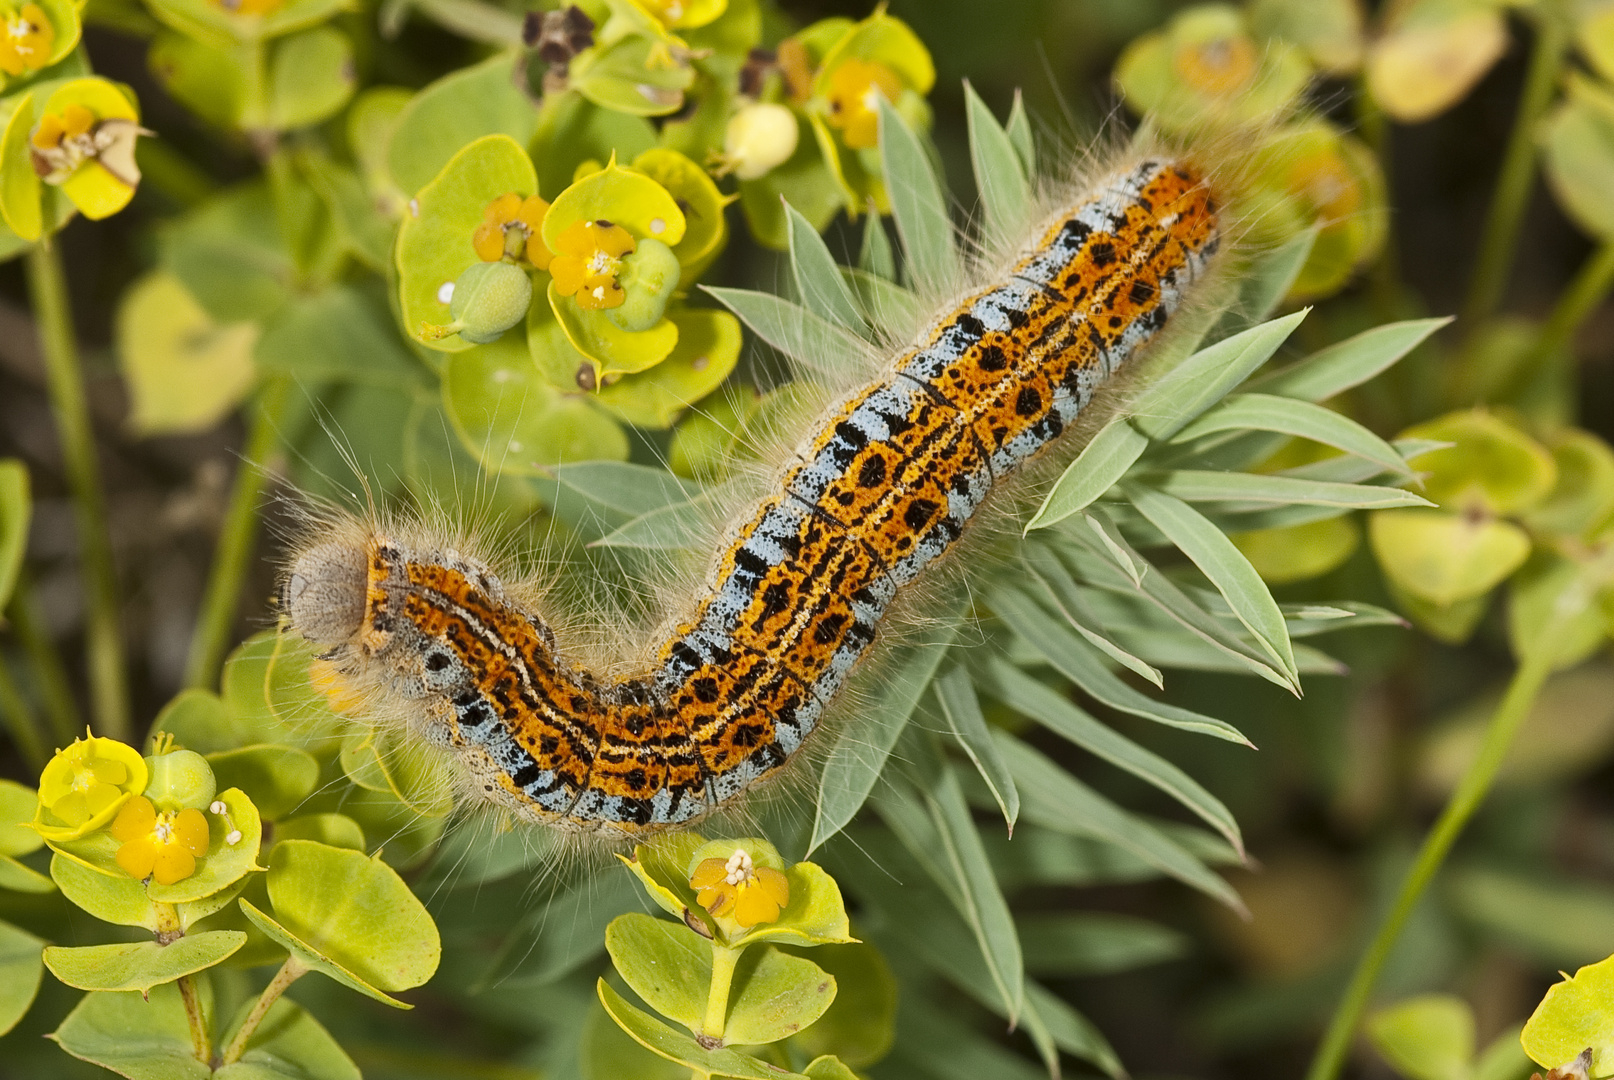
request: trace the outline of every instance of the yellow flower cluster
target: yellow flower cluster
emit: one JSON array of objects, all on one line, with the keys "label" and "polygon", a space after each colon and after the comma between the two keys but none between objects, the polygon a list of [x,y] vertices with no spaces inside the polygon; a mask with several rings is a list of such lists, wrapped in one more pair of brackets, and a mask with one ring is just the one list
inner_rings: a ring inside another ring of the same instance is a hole
[{"label": "yellow flower cluster", "polygon": [[635,241],[627,230],[605,219],[573,222],[557,239],[555,253],[549,268],[558,294],[574,297],[579,307],[585,310],[601,310],[622,306],[626,296],[619,279],[622,268],[622,258],[635,250]]},{"label": "yellow flower cluster", "polygon": [[168,885],[192,876],[196,869],[196,859],[206,854],[209,844],[209,827],[201,811],[190,808],[159,813],[152,802],[143,796],[137,796],[125,803],[110,827],[110,836],[122,843],[115,857],[117,864],[135,879],[154,878],[159,884]]},{"label": "yellow flower cluster", "polygon": [[37,4],[29,3],[5,16],[3,33],[0,33],[0,70],[11,76],[19,76],[38,70],[46,65],[56,39],[56,32],[43,11]]},{"label": "yellow flower cluster", "polygon": [[495,199],[486,208],[483,221],[473,235],[473,247],[479,259],[485,262],[492,262],[507,258],[526,261],[541,271],[549,269],[553,255],[542,240],[541,229],[550,204],[535,194],[524,198],[512,191]]},{"label": "yellow flower cluster", "polygon": [[731,917],[741,928],[778,921],[781,910],[789,903],[790,891],[788,879],[781,871],[770,867],[756,866],[750,852],[737,847],[728,859],[710,858],[699,863],[690,879],[691,887],[697,889],[697,902],[714,916]]}]

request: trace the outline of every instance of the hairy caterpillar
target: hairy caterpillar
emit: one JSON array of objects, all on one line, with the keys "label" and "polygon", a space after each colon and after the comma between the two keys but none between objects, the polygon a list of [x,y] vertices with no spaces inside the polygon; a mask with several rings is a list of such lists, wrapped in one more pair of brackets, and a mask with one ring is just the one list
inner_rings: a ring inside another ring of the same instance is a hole
[{"label": "hairy caterpillar", "polygon": [[1104,382],[1159,331],[1218,249],[1218,202],[1198,169],[1181,160],[1149,159],[1109,176],[1053,217],[1000,281],[967,296],[931,324],[879,379],[841,401],[760,507],[730,537],[702,596],[646,669],[607,683],[562,659],[544,619],[511,596],[487,568],[450,550],[415,550],[376,530],[357,538],[315,537],[292,560],[280,596],[288,622],[346,675],[419,718],[418,731],[453,753],[484,798],[528,820],[580,832],[629,835],[680,827],[733,802],[797,754],[873,640],[896,594],[953,545],[995,485],[1061,435]]}]

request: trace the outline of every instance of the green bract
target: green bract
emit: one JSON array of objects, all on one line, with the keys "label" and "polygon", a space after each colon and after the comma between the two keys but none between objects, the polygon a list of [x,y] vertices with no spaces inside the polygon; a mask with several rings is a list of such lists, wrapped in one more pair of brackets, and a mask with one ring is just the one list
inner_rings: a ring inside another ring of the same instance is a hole
[{"label": "green bract", "polygon": [[1409,428],[1401,437],[1453,443],[1447,448],[1431,451],[1409,459],[1408,465],[1428,473],[1423,489],[1428,498],[1447,510],[1511,514],[1527,509],[1551,492],[1556,479],[1556,467],[1549,452],[1523,432],[1491,412],[1467,411],[1452,414]]},{"label": "green bract", "polygon": [[1524,1049],[1531,1059],[1547,1070],[1567,1065],[1589,1047],[1591,1054],[1589,1076],[1602,1079],[1614,1072],[1614,956],[1596,963],[1579,968],[1574,975],[1552,986],[1525,1025],[1521,1039]]}]

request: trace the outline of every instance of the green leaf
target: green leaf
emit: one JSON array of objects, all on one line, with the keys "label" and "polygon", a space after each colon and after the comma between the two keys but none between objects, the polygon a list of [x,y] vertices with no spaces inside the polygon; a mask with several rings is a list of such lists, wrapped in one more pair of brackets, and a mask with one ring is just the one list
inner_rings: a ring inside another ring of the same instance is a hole
[{"label": "green leaf", "polygon": [[854,816],[876,783],[891,751],[948,648],[952,634],[945,634],[934,641],[897,647],[879,669],[868,668],[853,677],[856,689],[850,699],[858,702],[858,724],[855,732],[839,739],[830,750],[819,779],[815,815],[809,853],[840,831]]},{"label": "green leaf", "polygon": [[1178,767],[1103,724],[1036,679],[1004,661],[995,659],[991,665],[994,692],[1010,707],[1106,761],[1133,774],[1168,794],[1217,830],[1242,854],[1243,844],[1238,824],[1224,804]]},{"label": "green leaf", "polygon": [[871,213],[866,218],[860,249],[859,268],[875,277],[895,284],[897,275],[894,253],[881,214]]},{"label": "green leaf", "polygon": [[1133,855],[1146,864],[1201,891],[1240,912],[1244,907],[1236,892],[1192,854],[1151,825],[1117,807],[1066,772],[1047,757],[1007,733],[996,730],[995,735],[1022,794],[1024,819],[1057,832],[1101,839]]},{"label": "green leaf", "polygon": [[419,381],[425,370],[399,339],[398,330],[382,296],[350,286],[336,285],[293,301],[290,307],[267,325],[252,355],[266,372],[283,372],[303,381],[331,379],[387,386]]},{"label": "green leaf", "polygon": [[289,815],[312,793],[319,778],[319,764],[312,754],[298,748],[275,744],[260,744],[208,755],[207,759],[220,787],[241,789],[249,795],[264,820],[277,821]]},{"label": "green leaf", "polygon": [[98,991],[144,991],[218,964],[241,948],[248,936],[240,931],[219,930],[184,936],[164,946],[155,941],[76,947],[51,946],[44,949],[43,962],[62,983],[80,989]]},{"label": "green leaf", "polygon": [[[1604,951],[1614,934],[1614,900],[1602,885],[1534,873],[1526,874],[1467,867],[1453,873],[1449,893],[1453,911],[1492,938],[1525,955],[1535,958],[1542,967],[1568,969]],[[1578,1048],[1556,1062],[1561,1065],[1578,1052]],[[1614,1026],[1608,1038],[1614,1047]]]},{"label": "green leaf", "polygon": [[1291,685],[1298,693],[1298,680],[1293,651],[1280,610],[1256,570],[1223,533],[1187,504],[1167,494],[1140,487],[1130,487],[1127,492],[1134,506],[1194,563],[1222,594],[1239,619],[1288,676]]},{"label": "green leaf", "polygon": [[320,122],[341,110],[353,93],[356,85],[352,45],[344,34],[330,26],[323,26],[275,40],[269,63],[268,126],[281,131],[308,126]]},{"label": "green leaf", "polygon": [[43,846],[43,838],[34,830],[23,825],[34,820],[37,808],[37,797],[34,790],[12,780],[0,779],[0,856],[14,857],[29,854]]},{"label": "green leaf", "polygon": [[1238,299],[1221,318],[1217,330],[1218,336],[1224,337],[1243,330],[1267,318],[1290,291],[1306,265],[1318,236],[1318,230],[1314,227],[1297,234],[1273,250],[1264,254],[1245,270],[1239,283]]},{"label": "green leaf", "polygon": [[[28,470],[20,459],[0,459],[0,611],[7,606],[23,563],[32,508]],[[7,851],[5,839],[0,839],[0,853],[21,854]]]},{"label": "green leaf", "polygon": [[[545,904],[534,907],[503,942],[499,953],[476,988],[481,992],[547,987],[596,957],[602,948],[606,928],[618,914],[643,907],[642,898],[630,879],[614,871],[606,875],[586,877],[568,889],[552,892]],[[553,933],[554,926],[567,926],[565,934]],[[706,914],[699,907],[694,908],[697,917]]]},{"label": "green leaf", "polygon": [[583,1080],[620,1080],[625,1077],[632,1077],[636,1080],[689,1080],[689,1069],[648,1050],[614,1022],[596,996],[589,1001],[589,1008],[583,1021],[578,1052],[578,1063]]},{"label": "green leaf", "polygon": [[1026,171],[1014,143],[976,93],[967,79],[964,84],[966,111],[972,165],[985,218],[984,234],[989,244],[1002,249],[1023,235],[1033,205],[1032,194]]},{"label": "green leaf", "polygon": [[19,1022],[29,1009],[38,991],[43,971],[41,955],[45,942],[6,922],[0,920],[0,1035],[7,1033]]},{"label": "green leaf", "polygon": [[1574,975],[1552,986],[1525,1025],[1521,1038],[1526,1053],[1541,1066],[1550,1069],[1569,1064],[1587,1047],[1591,1050],[1589,1074],[1593,1077],[1607,1077],[1614,1068],[1614,956],[1596,963],[1579,968]]},{"label": "green leaf", "polygon": [[933,681],[932,686],[939,708],[959,743],[976,767],[1002,812],[1011,835],[1019,812],[1019,796],[1009,772],[990,733],[968,672],[962,666],[954,666]]},{"label": "green leaf", "polygon": [[0,856],[0,889],[31,893],[47,893],[53,891],[54,886],[51,880],[35,871],[18,860],[9,856]]},{"label": "green leaf", "polygon": [[684,926],[635,911],[616,917],[605,930],[605,945],[619,974],[638,996],[663,1016],[697,1033],[701,1031],[712,974],[712,942]]},{"label": "green leaf", "polygon": [[838,988],[833,1003],[814,1024],[792,1037],[792,1044],[812,1056],[833,1054],[847,1065],[862,1068],[884,1059],[894,1040],[898,990],[897,982],[880,951],[862,942],[817,946],[810,955],[814,963],[834,977]]},{"label": "green leaf", "polygon": [[1129,407],[1133,423],[1142,433],[1156,440],[1167,440],[1222,398],[1270,358],[1310,311],[1303,309],[1284,317],[1260,324],[1196,352],[1170,370],[1152,377]]},{"label": "green leaf", "polygon": [[1111,1077],[1126,1077],[1126,1072],[1120,1060],[1097,1027],[1060,997],[1034,981],[1026,983],[1027,1008],[1026,1025],[1028,1030],[1038,1026],[1045,1031],[1047,1039],[1060,1050],[1091,1063]]},{"label": "green leaf", "polygon": [[649,430],[669,428],[684,410],[707,396],[725,380],[738,363],[743,341],[740,325],[732,315],[715,309],[670,309],[666,316],[678,330],[678,340],[672,352],[661,362],[644,372],[629,374],[599,387],[593,400],[621,420]]},{"label": "green leaf", "polygon": [[[486,135],[503,134],[523,145],[532,138],[537,122],[537,109],[512,79],[517,56],[509,52],[496,55],[479,64],[455,71],[424,88],[398,115],[388,154],[389,170],[403,192],[414,194],[430,182],[463,147]],[[493,191],[488,198],[502,194],[505,189]]]},{"label": "green leaf", "polygon": [[1451,445],[1409,458],[1409,464],[1428,473],[1423,486],[1430,499],[1449,510],[1510,514],[1529,509],[1544,499],[1556,485],[1557,469],[1551,453],[1522,429],[1500,416],[1479,410],[1460,410],[1411,427],[1402,436],[1437,440]]},{"label": "green leaf", "polygon": [[1035,145],[1030,123],[1021,91],[1016,88],[1010,114],[1005,127],[1005,131],[1020,163],[1025,176],[1029,178],[1037,175]]},{"label": "green leaf", "polygon": [[737,964],[732,985],[724,1037],[727,1044],[749,1045],[772,1043],[800,1032],[818,1021],[837,996],[837,980],[808,959],[765,946],[747,950]]},{"label": "green leaf", "polygon": [[1412,472],[1395,448],[1359,424],[1341,414],[1309,402],[1266,394],[1240,393],[1229,397],[1180,431],[1172,440],[1177,443],[1219,432],[1253,430],[1278,432],[1313,440],[1373,462],[1385,470],[1411,478]]},{"label": "green leaf", "polygon": [[812,1060],[804,1071],[804,1075],[813,1080],[858,1080],[857,1074],[845,1063],[835,1056],[827,1055]]},{"label": "green leaf", "polygon": [[1431,994],[1405,1000],[1370,1014],[1364,1026],[1374,1046],[1396,1071],[1409,1080],[1469,1080],[1471,1059],[1474,1052],[1474,1016],[1469,1006],[1459,998],[1445,994]]},{"label": "green leaf", "polygon": [[712,526],[720,508],[729,505],[724,501],[727,493],[720,488],[705,492],[690,500],[661,507],[639,516],[594,542],[591,546],[670,551],[691,550],[712,536]]},{"label": "green leaf", "polygon": [[1531,1072],[1530,1061],[1521,1044],[1522,1024],[1516,1023],[1496,1037],[1480,1054],[1474,1065],[1473,1080],[1518,1080]]},{"label": "green leaf", "polygon": [[[219,1080],[224,1074],[215,1072],[196,1058],[185,1007],[177,987],[171,983],[153,987],[146,999],[140,992],[89,992],[50,1036],[71,1056],[100,1065],[130,1080]],[[212,1013],[212,993],[206,979],[198,981],[204,1018]]]},{"label": "green leaf", "polygon": [[1316,402],[1325,400],[1371,379],[1394,364],[1436,331],[1449,323],[1451,317],[1402,321],[1377,326],[1317,352],[1296,363],[1265,374],[1250,382],[1248,389],[1262,393]]},{"label": "green leaf", "polygon": [[258,927],[293,953],[309,967],[367,995],[397,1007],[409,1007],[381,991],[397,991],[421,985],[435,973],[440,956],[440,938],[431,917],[393,869],[366,854],[303,840],[279,842],[272,851],[266,886],[277,917],[272,920],[243,899],[240,906]]},{"label": "green leaf", "polygon": [[639,1043],[660,1056],[683,1065],[698,1077],[731,1077],[740,1080],[803,1080],[799,1074],[789,1072],[732,1049],[724,1048],[709,1050],[700,1046],[693,1037],[668,1027],[630,1004],[601,978],[597,984],[598,995],[607,1012],[616,1023]]},{"label": "green leaf", "polygon": [[908,275],[929,290],[938,290],[959,281],[963,272],[943,192],[918,136],[891,103],[881,96],[879,103],[879,143],[893,219],[902,242]]},{"label": "green leaf", "polygon": [[766,342],[807,369],[838,378],[868,370],[872,364],[872,353],[868,344],[847,330],[800,306],[770,294],[746,290],[703,285],[702,289],[727,307]]},{"label": "green leaf", "polygon": [[855,333],[862,332],[863,320],[837,264],[819,233],[801,214],[786,204],[790,241],[789,252],[797,292],[803,305],[808,311]]},{"label": "green leaf", "polygon": [[1230,742],[1251,745],[1237,729],[1224,721],[1152,699],[1130,687],[1093,656],[1086,644],[1053,619],[1026,594],[1018,590],[1005,588],[994,591],[990,599],[993,611],[1063,674],[1097,700],[1115,709],[1171,726],[1213,736]]},{"label": "green leaf", "polygon": [[1475,519],[1442,510],[1408,509],[1374,513],[1369,520],[1369,540],[1380,565],[1395,584],[1425,602],[1442,607],[1483,596],[1524,563],[1532,547],[1528,536],[1519,526],[1497,519]]},{"label": "green leaf", "polygon": [[[238,1061],[220,1068],[211,1075],[216,1080],[361,1080],[361,1072],[337,1042],[316,1019],[289,998],[281,997],[270,1008],[247,1041],[245,1050]],[[218,1042],[228,1046],[257,1001],[249,1000],[244,1002]]]},{"label": "green leaf", "polygon": [[1117,417],[1107,424],[1066,468],[1035,514],[1025,526],[1024,533],[1050,526],[1089,506],[1113,487],[1149,447],[1149,439],[1140,433],[1123,417]]},{"label": "green leaf", "polygon": [[1082,912],[1060,912],[1020,916],[1018,924],[1028,972],[1053,976],[1098,975],[1125,971],[1182,957],[1192,949],[1189,937],[1147,920],[1128,915]]},{"label": "green leaf", "polygon": [[115,326],[118,361],[131,395],[131,425],[144,435],[200,432],[214,426],[239,405],[258,378],[252,352],[260,332],[258,325],[244,321],[222,324],[214,321],[178,277],[160,270],[145,275],[126,290],[118,306]]},{"label": "green leaf", "polygon": [[124,874],[116,876],[100,872],[57,852],[52,858],[50,869],[51,877],[66,899],[98,919],[117,925],[138,926],[156,932],[160,925],[158,914],[142,883]]},{"label": "green leaf", "polygon": [[918,295],[901,285],[861,269],[843,268],[842,274],[854,293],[857,304],[866,322],[889,332],[899,333],[909,328],[918,329],[928,312],[924,303]]},{"label": "green leaf", "polygon": [[1076,584],[1054,554],[1046,548],[1039,545],[1029,547],[1025,553],[1027,567],[1045,591],[1047,600],[1087,642],[1124,667],[1148,681],[1158,689],[1163,689],[1163,676],[1159,670],[1116,644],[1093,628],[1104,623],[1089,608]]},{"label": "green leaf", "polygon": [[1414,492],[1379,486],[1333,483],[1267,474],[1213,471],[1175,470],[1169,472],[1145,474],[1138,479],[1169,496],[1188,502],[1269,503],[1283,506],[1310,505],[1358,509],[1386,509],[1398,507],[1426,507],[1434,505]]}]

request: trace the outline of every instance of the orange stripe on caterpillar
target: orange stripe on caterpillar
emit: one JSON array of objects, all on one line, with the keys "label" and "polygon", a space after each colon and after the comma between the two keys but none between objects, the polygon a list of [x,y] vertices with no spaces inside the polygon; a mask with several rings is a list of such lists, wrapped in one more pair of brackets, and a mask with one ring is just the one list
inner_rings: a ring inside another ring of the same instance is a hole
[{"label": "orange stripe on caterpillar", "polygon": [[1056,219],[1003,280],[968,297],[935,323],[883,378],[849,397],[809,443],[799,464],[731,539],[703,597],[644,672],[606,685],[560,658],[542,618],[511,600],[489,570],[450,551],[410,551],[384,536],[315,545],[294,558],[281,597],[291,625],[350,677],[373,678],[386,696],[424,711],[429,738],[454,750],[484,794],[530,820],[574,829],[635,833],[680,827],[730,802],[779,769],[801,748],[874,639],[895,595],[954,543],[995,485],[1067,429],[1096,389],[1163,326],[1219,244],[1217,205],[1198,173],[1180,162],[1148,161],[1111,178]]}]

